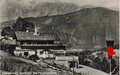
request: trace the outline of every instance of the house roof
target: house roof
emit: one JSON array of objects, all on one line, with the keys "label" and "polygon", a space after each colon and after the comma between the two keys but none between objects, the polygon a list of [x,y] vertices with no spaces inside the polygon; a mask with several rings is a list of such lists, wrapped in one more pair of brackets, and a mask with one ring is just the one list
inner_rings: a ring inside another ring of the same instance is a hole
[{"label": "house roof", "polygon": [[34,35],[34,33],[32,32],[25,32],[21,31],[17,31],[15,32],[17,40],[59,40],[59,39],[55,33],[41,33],[38,35]]},{"label": "house roof", "polygon": [[55,60],[56,59],[58,61],[74,61],[72,60],[77,61],[79,60],[78,56],[56,56]]}]

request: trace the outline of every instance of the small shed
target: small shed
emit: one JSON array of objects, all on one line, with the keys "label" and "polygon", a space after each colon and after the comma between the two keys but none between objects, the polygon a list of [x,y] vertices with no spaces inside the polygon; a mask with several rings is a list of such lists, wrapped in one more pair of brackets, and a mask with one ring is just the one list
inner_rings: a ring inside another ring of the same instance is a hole
[{"label": "small shed", "polygon": [[78,68],[79,60],[78,56],[58,56],[55,58],[56,62],[57,63],[63,65],[69,68]]}]

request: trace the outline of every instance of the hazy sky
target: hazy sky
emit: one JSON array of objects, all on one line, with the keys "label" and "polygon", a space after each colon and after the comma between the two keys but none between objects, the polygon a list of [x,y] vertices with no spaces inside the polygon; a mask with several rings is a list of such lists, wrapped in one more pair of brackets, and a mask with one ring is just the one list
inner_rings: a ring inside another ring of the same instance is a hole
[{"label": "hazy sky", "polygon": [[29,4],[29,2],[34,1],[39,3],[40,2],[71,2],[76,4],[80,6],[86,5],[87,4],[97,6],[106,7],[114,9],[118,9],[119,4],[119,0],[0,0],[0,5],[10,1],[15,1],[20,2],[25,4]]},{"label": "hazy sky", "polygon": [[[23,5],[30,6],[31,1],[32,3],[36,2],[35,3],[50,2],[64,2],[73,3],[81,7],[81,6],[90,5],[96,6],[99,7],[104,7],[114,10],[118,10],[119,8],[119,0],[0,0],[0,1],[0,18],[3,13],[4,12],[1,12],[4,8],[6,3],[10,2],[19,3]],[[2,21],[1,18],[0,19],[0,23]]]}]

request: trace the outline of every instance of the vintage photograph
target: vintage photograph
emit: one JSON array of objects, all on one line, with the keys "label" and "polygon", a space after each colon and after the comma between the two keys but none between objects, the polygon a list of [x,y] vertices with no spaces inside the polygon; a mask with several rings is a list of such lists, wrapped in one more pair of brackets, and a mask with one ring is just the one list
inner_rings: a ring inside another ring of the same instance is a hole
[{"label": "vintage photograph", "polygon": [[119,75],[119,0],[0,0],[0,75]]}]

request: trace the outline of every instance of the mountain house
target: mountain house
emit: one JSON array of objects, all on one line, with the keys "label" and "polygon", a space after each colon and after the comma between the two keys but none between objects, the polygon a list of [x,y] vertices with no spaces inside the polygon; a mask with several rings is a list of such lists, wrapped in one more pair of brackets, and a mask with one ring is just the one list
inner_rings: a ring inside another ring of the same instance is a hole
[{"label": "mountain house", "polygon": [[53,57],[55,56],[53,55],[55,52],[59,52],[59,53],[63,52],[63,54],[66,48],[66,46],[61,43],[61,41],[57,35],[58,34],[52,33],[44,33],[46,32],[37,33],[37,31],[35,28],[35,32],[29,32],[27,29],[26,32],[21,31],[17,31],[16,30],[14,39],[16,40],[16,44],[17,46],[15,51],[13,52],[17,55],[22,56],[26,56],[36,54],[40,57],[46,58]]}]

